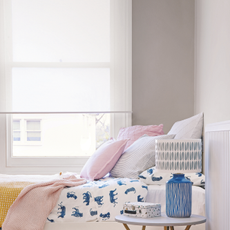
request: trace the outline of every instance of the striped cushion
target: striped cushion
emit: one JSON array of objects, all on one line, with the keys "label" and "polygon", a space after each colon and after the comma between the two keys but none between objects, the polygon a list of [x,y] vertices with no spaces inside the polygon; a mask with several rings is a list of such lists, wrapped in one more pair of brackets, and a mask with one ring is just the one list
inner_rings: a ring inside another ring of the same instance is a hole
[{"label": "striped cushion", "polygon": [[113,168],[110,173],[112,177],[131,178],[136,179],[134,178],[138,178],[138,175],[145,170],[155,165],[155,140],[158,139],[173,139],[175,135],[170,135],[150,136],[145,135],[141,137],[130,146],[121,156],[116,164]]},{"label": "striped cushion", "polygon": [[139,138],[145,134],[149,136],[155,136],[162,135],[164,134],[163,129],[163,124],[159,124],[161,125],[151,125],[145,126],[137,125],[120,129],[117,138],[117,140],[129,139],[126,145],[124,150],[125,150],[130,146]]}]

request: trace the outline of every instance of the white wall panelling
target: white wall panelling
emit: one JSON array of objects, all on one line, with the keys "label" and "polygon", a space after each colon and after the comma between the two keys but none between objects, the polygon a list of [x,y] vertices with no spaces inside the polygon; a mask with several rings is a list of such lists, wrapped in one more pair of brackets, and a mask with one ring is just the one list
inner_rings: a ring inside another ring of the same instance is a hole
[{"label": "white wall panelling", "polygon": [[229,195],[230,189],[230,171],[229,167],[230,163],[230,121],[226,121],[228,122],[224,122],[207,125],[205,131],[205,165],[206,187],[206,218],[207,216],[206,230],[226,229],[226,230],[230,229],[230,199]]}]

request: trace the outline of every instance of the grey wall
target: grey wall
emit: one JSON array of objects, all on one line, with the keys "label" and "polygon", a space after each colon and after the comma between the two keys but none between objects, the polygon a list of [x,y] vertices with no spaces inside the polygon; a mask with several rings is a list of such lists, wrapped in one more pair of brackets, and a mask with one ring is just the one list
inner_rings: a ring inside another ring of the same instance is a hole
[{"label": "grey wall", "polygon": [[230,108],[229,104],[230,100],[230,0],[197,0],[196,3],[196,52],[195,89],[195,112],[203,111],[205,116],[205,124],[222,121],[230,120]]},{"label": "grey wall", "polygon": [[168,132],[174,122],[194,115],[194,20],[195,14],[194,9],[195,7],[194,0],[133,0],[133,29],[133,82],[132,90],[133,98],[133,102],[132,106],[133,110],[133,125],[147,125],[164,123],[164,132]]}]

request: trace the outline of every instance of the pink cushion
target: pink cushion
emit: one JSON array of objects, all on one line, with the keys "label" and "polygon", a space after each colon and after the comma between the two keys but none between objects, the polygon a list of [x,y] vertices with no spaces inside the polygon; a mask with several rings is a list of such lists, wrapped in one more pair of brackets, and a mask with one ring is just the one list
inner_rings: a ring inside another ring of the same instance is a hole
[{"label": "pink cushion", "polygon": [[154,125],[144,126],[138,125],[120,129],[118,135],[117,140],[128,139],[129,139],[126,145],[124,150],[125,150],[138,139],[145,134],[146,134],[149,136],[155,136],[162,135],[164,134],[163,129],[163,124],[159,124],[161,125]]},{"label": "pink cushion", "polygon": [[81,178],[85,178],[89,180],[99,179],[106,175],[114,166],[123,152],[126,144],[128,140],[127,139],[123,140],[117,140],[111,139],[105,143],[96,150],[95,152],[88,160],[81,171],[80,176]]}]

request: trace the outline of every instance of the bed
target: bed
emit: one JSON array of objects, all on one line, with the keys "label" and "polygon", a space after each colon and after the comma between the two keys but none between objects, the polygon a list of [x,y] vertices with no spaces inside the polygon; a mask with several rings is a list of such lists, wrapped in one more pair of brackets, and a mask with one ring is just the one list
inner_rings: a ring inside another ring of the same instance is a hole
[{"label": "bed", "polygon": [[[138,197],[140,199],[146,198],[142,201],[157,203],[161,203],[161,211],[165,213],[165,185],[147,185],[139,180],[136,180],[124,178],[107,178],[96,182],[88,182],[87,184],[74,188],[67,188],[63,190],[55,207],[52,212],[49,216],[45,225],[44,230],[53,230],[66,229],[70,230],[79,229],[110,229],[123,229],[122,225],[114,222],[114,217],[119,214],[122,209],[122,203],[119,204],[119,209],[114,209],[114,213],[111,212],[112,207],[114,203],[110,203],[111,207],[107,207],[100,211],[100,213],[106,213],[110,212],[110,218],[100,217],[100,215],[94,216],[88,216],[87,219],[82,220],[79,218],[75,220],[71,219],[59,218],[54,219],[54,216],[59,217],[63,214],[61,207],[66,207],[65,201],[63,203],[63,197],[67,197],[68,193],[70,197],[66,199],[66,201],[75,201],[76,196],[79,196],[79,194],[86,193],[88,186],[94,184],[99,187],[103,187],[109,183],[114,185],[115,182],[118,188],[119,187],[123,188],[124,193],[130,188],[130,184],[138,184],[135,186],[131,186],[136,188],[136,193],[132,192],[128,192],[129,199],[124,201],[137,201]],[[1,182],[23,181],[28,182],[43,182],[60,178],[60,175],[58,174],[50,176],[50,175],[45,176],[43,175],[14,175],[16,176],[8,175],[1,175],[0,173]],[[192,202],[193,210],[193,214],[205,215],[205,190],[198,186],[193,186],[193,197]],[[194,229],[200,230],[205,229],[205,224],[194,227]],[[93,193],[91,192],[92,199],[104,194]],[[88,206],[88,210],[95,214],[95,208],[91,210],[92,206]],[[161,228],[153,227],[147,227],[150,229],[156,230]],[[73,204],[70,208],[75,208],[77,204]],[[110,192],[112,187],[107,186],[108,189]],[[137,229],[137,226],[132,226],[132,229]],[[113,192],[116,188],[112,188]],[[84,205],[84,201],[81,203]],[[80,210],[82,208],[78,206]],[[120,211],[116,213],[116,210]],[[181,229],[179,227],[175,229]],[[104,202],[103,198],[101,201]]]},{"label": "bed", "polygon": [[[97,222],[95,225],[95,222],[79,223],[63,223],[57,224],[47,223],[45,226],[44,230],[61,230],[65,229],[72,230],[80,229],[89,230],[95,229],[96,230],[104,230],[108,229],[113,230],[124,230],[124,228],[121,224],[113,222],[114,221],[106,221],[104,222]],[[193,186],[193,213],[205,216],[205,191],[202,187]],[[146,200],[146,202],[160,202],[162,206],[162,212],[165,212],[165,186],[163,185],[151,185],[147,187],[149,187],[148,194]],[[197,230],[205,230],[205,224],[200,224],[202,225],[193,226],[192,229]],[[162,230],[162,228],[158,227],[152,227],[148,226],[148,230]],[[132,230],[138,229],[140,230],[140,226],[131,226],[130,229]],[[176,230],[185,229],[182,227],[175,227]]]},{"label": "bed", "polygon": [[[124,229],[124,228],[121,224],[115,223],[113,219],[109,219],[111,220],[104,221],[102,220],[98,222],[92,221],[94,222],[80,223],[59,223],[54,224],[50,223],[47,223],[44,230],[51,230],[66,229],[70,230],[79,229],[85,229],[83,230],[92,229],[102,229],[100,230],[107,229]],[[149,185],[148,187],[148,191],[146,199],[146,202],[161,203],[162,207],[162,212],[165,212],[165,186],[163,185]],[[193,186],[193,203],[192,201],[193,209],[193,213],[205,216],[205,190],[202,188],[197,186]],[[205,224],[201,224],[203,225],[198,225],[193,227],[193,229],[200,230],[204,230],[205,228]],[[148,229],[156,230],[162,228],[156,227],[152,227],[148,226]],[[132,226],[131,229],[141,229],[136,226]],[[177,227],[174,229],[185,229],[182,227]]]},{"label": "bed", "polygon": [[[163,176],[158,175],[154,168],[155,162],[155,139],[171,139],[175,138],[180,139],[185,138],[200,138],[202,133],[203,121],[203,114],[199,114],[188,119],[175,123],[167,135],[162,135],[163,130],[163,126],[148,126],[143,128],[140,126],[130,127],[121,130],[120,134],[116,140],[110,140],[96,151],[83,168],[79,176],[87,179],[87,184],[82,185],[72,188],[64,188],[55,206],[46,221],[44,230],[54,230],[65,229],[69,230],[80,229],[111,229],[124,229],[122,225],[114,221],[114,216],[122,214],[122,207],[125,202],[144,202],[161,203],[162,212],[165,212],[165,182],[170,179],[171,173]],[[205,191],[202,187],[204,184],[204,176],[201,174],[186,175],[194,182],[192,197],[192,214],[205,215]],[[16,175],[12,176],[8,175],[0,175],[0,183],[9,182],[25,182],[33,183],[54,180],[72,173],[59,173],[55,175]],[[205,230],[205,224],[193,227],[193,229],[201,230]],[[152,176],[160,177],[161,181],[155,180],[150,180]],[[148,229],[156,230],[161,228],[155,227],[148,227]],[[109,172],[110,177],[101,178]],[[138,226],[132,226],[131,229],[138,229]],[[132,138],[134,133],[136,139]],[[184,228],[178,227],[178,230]]]}]

